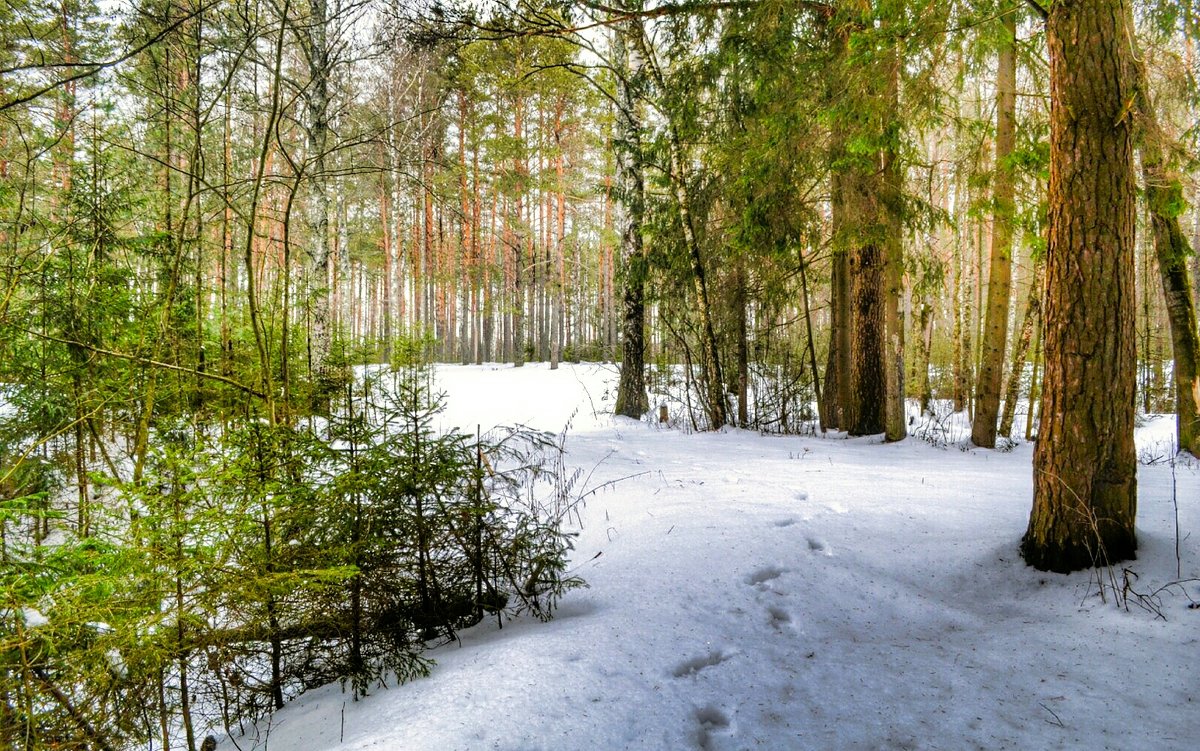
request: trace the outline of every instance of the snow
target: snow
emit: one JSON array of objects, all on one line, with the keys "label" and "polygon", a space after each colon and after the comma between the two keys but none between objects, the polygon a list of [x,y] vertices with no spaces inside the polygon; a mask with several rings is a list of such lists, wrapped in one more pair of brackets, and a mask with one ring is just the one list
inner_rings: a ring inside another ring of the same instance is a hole
[{"label": "snow", "polygon": [[[430,678],[384,688],[357,702],[335,684],[301,696],[248,738],[237,738],[240,748],[325,750],[576,749],[1194,748],[1200,726],[1199,611],[1187,607],[1200,588],[1194,581],[1158,595],[1163,619],[1131,602],[1128,611],[1100,598],[1095,571],[1056,576],[1026,568],[1016,550],[1031,504],[1031,445],[1003,453],[909,440],[893,445],[869,439],[767,437],[741,430],[691,435],[609,415],[617,371],[611,366],[442,366],[437,381],[450,400],[443,420],[473,432],[476,423],[519,422],[558,432],[570,418],[569,461],[592,474],[573,566],[591,587],[568,593],[553,622],[489,620],[429,654],[438,662]],[[1139,560],[1126,564],[1140,593],[1200,575],[1200,561],[1193,533],[1200,525],[1200,469],[1193,463],[1139,466]],[[1160,417],[1138,432],[1143,454],[1170,440],[1171,421]],[[1176,576],[1174,498],[1179,500],[1182,576]]]},{"label": "snow", "polygon": [[[35,608],[27,607],[17,608],[16,616],[20,619],[20,623],[25,624],[26,629],[41,629],[41,627],[50,625],[50,619],[48,618]],[[0,612],[0,621],[4,621],[13,617],[13,611],[10,609],[3,609]]]}]

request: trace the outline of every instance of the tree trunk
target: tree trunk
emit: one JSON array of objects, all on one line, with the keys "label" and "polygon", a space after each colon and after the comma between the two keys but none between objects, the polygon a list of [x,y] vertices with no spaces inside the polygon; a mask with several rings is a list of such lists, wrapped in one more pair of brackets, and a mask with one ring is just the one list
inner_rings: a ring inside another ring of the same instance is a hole
[{"label": "tree trunk", "polygon": [[616,58],[621,69],[617,76],[619,110],[616,114],[614,148],[617,166],[617,198],[623,209],[620,216],[621,239],[620,254],[620,277],[622,289],[622,359],[614,413],[639,419],[649,408],[645,382],[645,321],[644,288],[647,266],[641,233],[645,207],[645,194],[637,94],[634,89],[641,72],[641,58],[635,46],[629,43],[628,36],[642,32],[630,22],[617,28],[614,33]]},{"label": "tree trunk", "polygon": [[997,116],[993,193],[993,207],[990,262],[986,303],[986,321],[981,343],[982,353],[976,384],[976,401],[971,440],[978,446],[991,449],[995,446],[1002,377],[1010,307],[1012,227],[1014,191],[1014,178],[1010,157],[1015,147],[1016,77],[1015,37],[1017,13],[1015,7],[1000,18],[1004,28],[1000,41],[1000,50],[996,86],[996,106]]},{"label": "tree trunk", "polygon": [[[1031,376],[1025,430],[1025,440],[1031,442],[1034,438],[1034,430],[1035,406],[1039,404],[1041,389],[1042,328],[1041,321],[1041,305],[1039,301],[1039,313],[1034,322],[1034,331],[1033,360],[1031,370]],[[1044,300],[1044,295],[1038,299]]]},{"label": "tree trunk", "polygon": [[554,135],[556,146],[555,165],[556,187],[552,194],[552,204],[554,211],[555,238],[553,244],[553,258],[554,264],[550,286],[551,293],[550,332],[550,368],[557,369],[561,355],[564,323],[564,266],[566,219],[566,210],[564,172],[564,113],[566,104],[565,97],[560,96],[557,101],[554,116]]},{"label": "tree trunk", "polygon": [[741,254],[734,261],[734,306],[733,315],[736,338],[736,358],[737,374],[736,381],[730,384],[737,396],[737,426],[744,428],[749,427],[748,404],[749,369],[749,327],[746,260]]},{"label": "tree trunk", "polygon": [[[832,260],[830,303],[831,333],[824,387],[826,406],[825,423],[830,429],[845,430],[849,427],[847,411],[850,400],[850,340],[851,336],[850,273],[849,254],[844,250],[835,248]],[[833,197],[834,233],[837,233],[839,210],[837,184],[839,180],[835,174]]]},{"label": "tree trunk", "polygon": [[852,328],[850,381],[851,393],[850,420],[846,428],[850,435],[869,435],[885,432],[885,412],[887,390],[885,360],[885,307],[882,292],[884,281],[884,251],[880,243],[871,241],[859,245],[850,257],[851,277],[851,304],[854,324]]},{"label": "tree trunk", "polygon": [[881,212],[880,223],[886,232],[883,239],[884,259],[883,279],[885,350],[882,357],[885,370],[885,439],[890,442],[902,440],[907,436],[905,397],[904,356],[905,345],[903,316],[901,310],[901,299],[903,295],[904,255],[902,211],[903,193],[903,170],[900,165],[898,153],[898,124],[895,120],[899,111],[899,80],[901,60],[898,51],[892,48],[887,57],[887,87],[885,100],[884,125],[887,138],[883,152],[882,179],[883,198],[879,206]]},{"label": "tree trunk", "polygon": [[383,262],[382,273],[382,358],[385,363],[390,363],[392,358],[392,341],[393,337],[392,322],[392,282],[393,278],[392,261],[393,253],[391,223],[391,187],[389,183],[387,170],[380,170],[380,202]]},{"label": "tree trunk", "polygon": [[921,300],[917,329],[919,334],[917,365],[917,381],[919,385],[919,409],[922,415],[930,412],[932,397],[932,387],[929,375],[929,369],[932,344],[933,321],[935,317],[932,305],[928,300]]},{"label": "tree trunk", "polygon": [[[514,367],[522,367],[525,362],[525,343],[524,339],[525,319],[525,283],[523,274],[524,268],[526,235],[523,198],[527,185],[528,166],[523,153],[514,157],[514,170],[517,176],[513,214],[511,222],[513,259],[512,345]],[[524,123],[523,119],[525,102],[522,95],[518,93],[514,107],[513,138],[523,151]]]},{"label": "tree trunk", "polygon": [[1136,459],[1133,439],[1136,372],[1134,286],[1135,198],[1132,126],[1129,103],[1134,86],[1128,9],[1123,0],[1059,2],[1051,6],[1048,23],[1051,94],[1049,217],[1044,323],[1045,383],[1041,406],[1041,426],[1034,456],[1034,499],[1028,529],[1022,542],[1022,556],[1037,569],[1065,572],[1131,559],[1135,555]]},{"label": "tree trunk", "polygon": [[329,286],[329,264],[331,251],[329,174],[327,164],[329,124],[328,120],[330,59],[326,33],[328,20],[326,0],[311,0],[310,15],[303,26],[310,81],[304,93],[308,119],[308,144],[313,158],[312,177],[315,203],[312,241],[313,245],[310,270],[312,365],[315,378],[328,379],[327,364],[332,342],[331,299]]},{"label": "tree trunk", "polygon": [[[1020,331],[1012,356],[1010,371],[1005,391],[1003,411],[1000,422],[999,434],[1011,438],[1016,406],[1019,396],[1021,378],[1037,321],[1040,316],[1041,304],[1042,263],[1036,260],[1033,269],[1033,276],[1030,282],[1029,296]],[[1033,412],[1033,386],[1032,381],[1028,411]]]},{"label": "tree trunk", "polygon": [[[847,109],[845,132],[836,134],[831,148],[835,178],[833,185],[834,249],[848,255],[847,278],[838,279],[837,286],[845,285],[849,293],[845,304],[850,311],[838,321],[839,327],[848,327],[848,346],[844,351],[839,341],[837,353],[849,367],[836,374],[840,394],[845,396],[839,423],[851,436],[885,433],[888,391],[887,322],[886,286],[889,258],[899,253],[889,251],[889,232],[898,231],[892,220],[889,204],[900,199],[888,193],[898,186],[898,167],[882,146],[890,135],[890,89],[899,82],[886,54],[868,69],[851,63],[850,36],[875,34],[874,23],[868,3],[853,3],[835,31],[840,58],[834,66],[837,85],[851,99],[839,105]],[[852,151],[845,145],[853,143],[879,144],[867,150]]]},{"label": "tree trunk", "polygon": [[[690,266],[700,338],[702,398],[709,430],[719,430],[728,421],[722,365],[713,320],[706,272],[699,239],[696,231],[691,198],[688,191],[688,162],[682,138],[674,121],[668,116],[665,124],[668,158],[668,181],[678,215],[681,233]],[[639,26],[635,31],[633,40],[642,59],[660,89],[666,89],[662,74],[650,56],[644,30]]]},{"label": "tree trunk", "polygon": [[1139,113],[1141,165],[1154,245],[1169,321],[1174,361],[1173,371],[1177,422],[1177,448],[1200,458],[1200,337],[1185,260],[1192,252],[1180,225],[1179,214],[1183,192],[1179,177],[1164,158],[1164,139],[1147,86],[1148,81],[1139,58],[1135,53],[1137,100]]},{"label": "tree trunk", "polygon": [[820,375],[818,370],[812,321],[809,286],[807,271],[808,263],[804,256],[803,247],[799,248],[799,258],[803,311],[807,337],[807,343],[806,348],[813,381],[812,382],[818,408],[818,427],[823,435],[828,427],[825,423],[827,412],[827,398],[823,392]]}]

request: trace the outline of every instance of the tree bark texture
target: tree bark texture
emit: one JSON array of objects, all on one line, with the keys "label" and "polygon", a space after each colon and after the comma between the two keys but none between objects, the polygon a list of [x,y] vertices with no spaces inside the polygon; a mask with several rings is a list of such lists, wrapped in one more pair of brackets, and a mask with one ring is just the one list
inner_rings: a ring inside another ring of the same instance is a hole
[{"label": "tree bark texture", "polygon": [[1016,57],[1015,52],[1016,8],[1001,17],[1003,28],[996,83],[996,133],[991,244],[984,330],[981,343],[982,355],[976,382],[976,403],[972,428],[972,441],[977,447],[995,448],[1001,385],[1007,340],[1010,301],[1014,200],[1014,177],[1010,159],[1015,147],[1016,83]]},{"label": "tree bark texture", "polygon": [[[848,427],[845,411],[850,402],[849,388],[850,350],[850,274],[849,256],[846,251],[835,246],[832,259],[830,303],[830,340],[823,393],[825,397],[823,422],[829,429],[844,430]],[[839,195],[841,180],[835,173],[832,177],[832,196],[833,235],[837,237],[842,212]]]},{"label": "tree bark texture", "polygon": [[1026,562],[1038,569],[1065,572],[1113,563],[1135,556],[1136,460],[1133,440],[1136,377],[1134,276],[1135,198],[1131,104],[1134,94],[1131,37],[1125,0],[1063,0],[1051,6],[1048,21],[1051,97],[1049,219],[1044,320],[1045,381],[1041,404],[1041,424],[1034,456],[1034,500],[1028,528],[1021,547]]},{"label": "tree bark texture", "polygon": [[868,435],[885,432],[886,396],[887,392],[885,360],[885,309],[882,291],[884,280],[885,253],[879,242],[869,241],[858,246],[851,256],[851,305],[854,324],[852,328],[850,380],[851,398],[850,419],[846,427],[850,435]]},{"label": "tree bark texture", "polygon": [[622,358],[617,395],[614,410],[616,414],[639,418],[649,409],[645,380],[645,318],[644,289],[647,265],[641,233],[645,207],[644,184],[636,83],[640,75],[641,62],[637,50],[628,43],[627,35],[642,33],[630,22],[617,28],[615,34],[617,57],[622,68],[617,78],[620,107],[615,119],[616,136],[614,143],[617,169],[618,197],[622,209],[620,213],[621,243],[620,249],[622,298]]},{"label": "tree bark texture", "polygon": [[[864,45],[851,42],[854,36],[875,34],[869,3],[852,3],[835,32],[834,89],[844,95],[845,119],[832,141],[834,240],[835,251],[847,254],[848,279],[836,280],[848,286],[848,296],[839,325],[848,328],[848,347],[843,351],[839,341],[838,354],[849,368],[837,374],[841,407],[840,426],[851,435],[885,433],[888,401],[887,294],[889,260],[900,251],[889,251],[890,233],[899,229],[890,216],[892,202],[899,203],[899,194],[889,195],[898,186],[899,172],[894,160],[889,163],[888,142],[892,100],[888,90],[895,70],[888,68],[889,55],[864,61],[856,59],[854,50]],[[860,144],[857,149],[847,148],[850,143]]]}]

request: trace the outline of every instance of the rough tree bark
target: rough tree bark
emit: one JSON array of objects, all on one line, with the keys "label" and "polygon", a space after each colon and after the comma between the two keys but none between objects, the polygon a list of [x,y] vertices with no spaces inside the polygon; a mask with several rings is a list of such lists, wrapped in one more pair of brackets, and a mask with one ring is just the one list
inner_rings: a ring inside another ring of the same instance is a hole
[{"label": "rough tree bark", "polygon": [[1127,0],[1061,0],[1050,7],[1047,24],[1051,85],[1049,219],[1044,320],[1045,382],[1041,405],[1041,426],[1034,456],[1034,498],[1028,529],[1020,546],[1025,561],[1038,569],[1065,572],[1127,560],[1135,555],[1136,459],[1133,438],[1136,376],[1134,285],[1135,197],[1131,105],[1135,87]]}]

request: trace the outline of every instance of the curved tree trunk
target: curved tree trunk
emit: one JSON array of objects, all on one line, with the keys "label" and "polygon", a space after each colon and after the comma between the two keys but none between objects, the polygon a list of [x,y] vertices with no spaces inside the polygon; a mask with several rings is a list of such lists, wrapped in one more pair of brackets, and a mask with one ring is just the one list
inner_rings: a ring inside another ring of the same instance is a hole
[{"label": "curved tree trunk", "polygon": [[1193,252],[1179,222],[1178,207],[1182,193],[1180,180],[1164,157],[1164,139],[1150,95],[1146,88],[1147,77],[1139,58],[1135,55],[1141,163],[1146,199],[1150,214],[1153,240],[1168,316],[1173,349],[1175,397],[1177,421],[1177,447],[1200,458],[1200,336],[1185,259]]},{"label": "curved tree trunk", "polygon": [[1135,195],[1132,125],[1128,103],[1133,93],[1131,35],[1126,0],[1063,0],[1052,5],[1047,22],[1051,80],[1051,141],[1049,195],[1049,240],[1046,258],[1045,343],[1045,385],[1041,405],[1041,426],[1034,456],[1034,502],[1021,553],[1030,566],[1064,573],[1127,559],[1135,555],[1136,462],[1133,438],[1136,376],[1134,285]]}]

